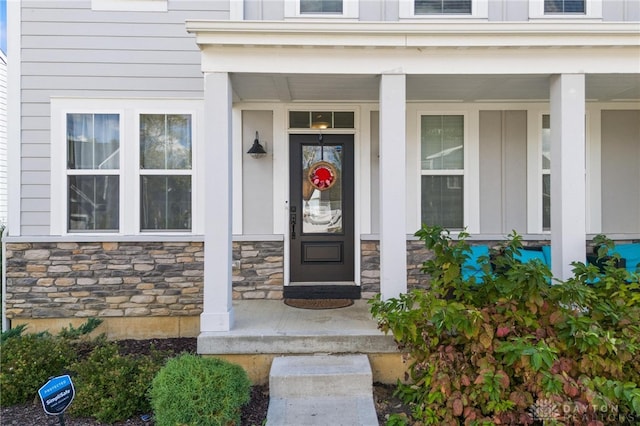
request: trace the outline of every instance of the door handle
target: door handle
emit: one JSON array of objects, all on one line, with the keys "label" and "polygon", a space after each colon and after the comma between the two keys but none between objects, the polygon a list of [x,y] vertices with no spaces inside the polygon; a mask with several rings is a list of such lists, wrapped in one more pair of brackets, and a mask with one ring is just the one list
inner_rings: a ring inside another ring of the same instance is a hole
[{"label": "door handle", "polygon": [[291,234],[291,239],[295,239],[296,237],[295,229],[296,221],[296,214],[291,214],[290,216]]}]

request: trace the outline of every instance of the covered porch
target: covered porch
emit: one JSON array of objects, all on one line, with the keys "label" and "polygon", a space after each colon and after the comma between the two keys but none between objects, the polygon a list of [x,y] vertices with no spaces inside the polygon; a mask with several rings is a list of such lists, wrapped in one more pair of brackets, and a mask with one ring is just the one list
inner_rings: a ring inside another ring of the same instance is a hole
[{"label": "covered porch", "polygon": [[[437,108],[444,113],[464,111],[469,144],[465,154],[465,184],[476,189],[465,191],[464,212],[466,230],[484,240],[500,240],[511,230],[483,231],[482,213],[488,208],[480,198],[480,111],[525,110],[527,140],[538,138],[543,113],[551,117],[551,231],[545,230],[538,206],[543,183],[535,171],[524,164],[526,181],[515,192],[521,192],[526,213],[518,218],[527,239],[551,241],[554,277],[565,278],[571,274],[571,262],[586,260],[585,244],[590,235],[602,232],[602,181],[596,177],[600,169],[599,135],[602,120],[589,121],[589,113],[610,109],[640,110],[640,79],[637,66],[638,42],[634,28],[624,24],[508,23],[440,23],[415,25],[408,23],[289,23],[188,21],[187,30],[195,34],[202,51],[202,68],[205,75],[205,151],[209,164],[205,172],[206,189],[205,271],[204,302],[200,325],[199,352],[251,357],[258,353],[329,352],[332,347],[355,352],[390,353],[395,350],[392,340],[378,333],[363,300],[352,307],[328,312],[292,311],[280,301],[233,301],[233,240],[270,239],[283,242],[283,286],[289,284],[288,141],[287,112],[293,108],[312,109],[324,104],[329,111],[340,105],[356,105],[361,119],[355,138],[356,284],[360,284],[361,242],[374,239],[379,245],[379,288],[384,300],[407,291],[407,243],[421,222],[419,173],[420,143],[419,111]],[[273,188],[269,210],[272,222],[268,231],[256,237],[243,231],[243,173],[233,166],[243,163],[243,111],[271,110],[271,181],[264,183]],[[640,227],[634,225],[616,235],[623,238],[639,238]],[[541,158],[537,145],[525,144],[527,158]],[[345,346],[346,335],[356,346]],[[588,132],[594,142],[587,145]]]}]

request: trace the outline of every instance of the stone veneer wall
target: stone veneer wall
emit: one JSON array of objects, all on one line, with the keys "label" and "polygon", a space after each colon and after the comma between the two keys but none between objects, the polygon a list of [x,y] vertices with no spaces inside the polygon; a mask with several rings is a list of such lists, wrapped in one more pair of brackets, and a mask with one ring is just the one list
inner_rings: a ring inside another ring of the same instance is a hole
[{"label": "stone veneer wall", "polygon": [[[55,318],[86,317],[197,316],[202,312],[204,265],[203,242],[99,242],[89,243],[59,242],[55,243],[7,243],[7,317],[12,318]],[[282,299],[284,276],[284,241],[238,241],[233,243],[233,299]],[[379,240],[362,240],[361,245],[361,273],[362,297],[368,299],[380,292],[380,269]],[[429,277],[420,271],[421,264],[432,255],[424,246],[423,241],[411,240],[407,242],[407,279],[409,288],[429,288]],[[499,242],[473,241],[474,244],[498,245]],[[528,241],[524,245],[538,245],[546,242]]]},{"label": "stone veneer wall", "polygon": [[278,300],[283,298],[284,272],[284,243],[280,241],[261,241],[259,242],[233,242],[233,299],[274,299]]},{"label": "stone veneer wall", "polygon": [[[7,243],[6,261],[7,269],[7,318],[45,318],[100,317],[197,316],[202,312],[204,268],[203,242],[96,242],[90,243],[58,242],[54,243]],[[233,299],[281,299],[283,282],[283,242],[233,242],[234,267],[233,272]]]},{"label": "stone veneer wall", "polygon": [[[380,258],[379,241],[375,240],[367,240],[361,242],[361,272],[362,294],[362,298],[371,298],[376,294],[380,292]],[[421,266],[423,262],[433,257],[432,252],[425,248],[424,242],[417,240],[409,240],[407,243],[407,289],[420,288],[428,289],[429,285],[429,276],[421,272]],[[485,244],[497,249],[504,241],[467,241],[473,245]],[[522,241],[523,247],[547,245],[549,241],[528,240],[530,241]],[[587,241],[587,251],[590,253],[593,249]]]},{"label": "stone veneer wall", "polygon": [[[368,299],[380,292],[380,258],[379,241],[368,240],[361,242],[361,275],[362,297]],[[428,288],[429,284],[429,277],[421,272],[420,269],[423,262],[431,257],[432,253],[426,249],[422,241],[411,240],[407,242],[407,285],[409,289],[414,288]]]},{"label": "stone veneer wall", "polygon": [[56,318],[89,317],[193,316],[202,313],[204,259],[203,242],[97,242],[89,243],[59,242],[55,243],[7,243],[7,317],[12,318]]}]

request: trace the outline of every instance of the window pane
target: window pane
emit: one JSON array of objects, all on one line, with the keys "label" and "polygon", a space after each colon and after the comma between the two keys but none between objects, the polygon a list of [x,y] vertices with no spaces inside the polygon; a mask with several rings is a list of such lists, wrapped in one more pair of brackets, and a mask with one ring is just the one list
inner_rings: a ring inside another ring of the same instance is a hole
[{"label": "window pane", "polygon": [[459,175],[453,176],[422,176],[422,185],[421,189],[422,205],[422,222],[430,226],[438,225],[446,228],[459,229],[463,228],[463,176]]},{"label": "window pane", "polygon": [[67,155],[68,169],[119,169],[119,114],[67,114]]},{"label": "window pane", "polygon": [[316,144],[302,146],[302,176],[303,182],[301,194],[304,206],[302,230],[304,234],[319,233],[332,233],[336,234],[343,233],[342,221],[343,199],[342,184],[341,180],[342,176],[343,145],[326,145],[322,148]]},{"label": "window pane", "polygon": [[141,230],[191,230],[191,176],[141,176]]},{"label": "window pane", "polygon": [[585,13],[585,0],[545,0],[544,5],[544,13]]},{"label": "window pane", "polygon": [[464,153],[464,116],[421,116],[421,160],[423,170],[440,170],[463,169],[464,165],[463,157]]},{"label": "window pane", "polygon": [[542,138],[542,170],[550,170],[550,148],[551,141],[550,128],[550,115],[543,115]]},{"label": "window pane", "polygon": [[312,121],[311,128],[318,129],[325,129],[333,127],[333,115],[331,111],[312,111],[311,114]]},{"label": "window pane", "polygon": [[289,128],[310,128],[310,111],[290,111],[289,116]]},{"label": "window pane", "polygon": [[543,218],[543,230],[550,230],[550,175],[545,173],[542,177],[542,182],[543,194],[542,198]]},{"label": "window pane", "polygon": [[86,230],[117,231],[119,226],[119,176],[68,176],[68,231]]},{"label": "window pane", "polygon": [[337,128],[350,128],[348,129],[354,128],[354,112],[334,112],[334,127]]},{"label": "window pane", "polygon": [[471,14],[472,12],[471,6],[472,0],[415,0],[415,15],[424,14]]},{"label": "window pane", "polygon": [[300,0],[300,14],[328,13],[332,13],[341,14],[343,10],[342,0]]},{"label": "window pane", "polygon": [[191,115],[142,114],[140,118],[140,166],[144,169],[191,169],[192,144],[191,131]]}]

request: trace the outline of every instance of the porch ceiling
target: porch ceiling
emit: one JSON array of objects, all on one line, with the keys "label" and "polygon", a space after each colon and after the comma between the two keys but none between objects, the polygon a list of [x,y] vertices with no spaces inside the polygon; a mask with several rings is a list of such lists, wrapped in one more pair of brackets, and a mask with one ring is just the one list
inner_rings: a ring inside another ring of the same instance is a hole
[{"label": "porch ceiling", "polygon": [[[379,95],[379,75],[313,74],[277,74],[243,73],[231,75],[234,93],[234,101],[329,102],[353,102],[364,101],[377,102]],[[437,102],[450,101],[458,102],[525,101],[547,101],[549,97],[549,75],[407,75],[407,101]],[[587,74],[586,79],[586,98],[590,101],[640,101],[640,74]]]}]

